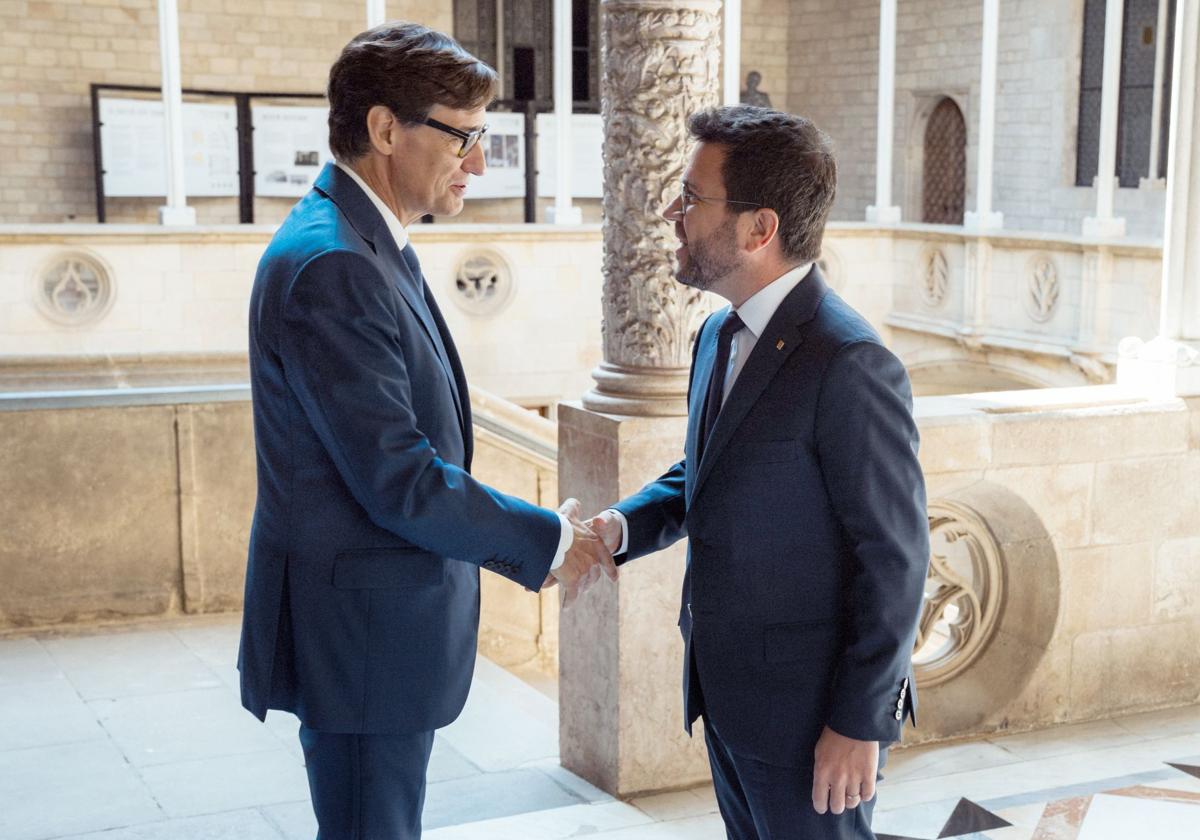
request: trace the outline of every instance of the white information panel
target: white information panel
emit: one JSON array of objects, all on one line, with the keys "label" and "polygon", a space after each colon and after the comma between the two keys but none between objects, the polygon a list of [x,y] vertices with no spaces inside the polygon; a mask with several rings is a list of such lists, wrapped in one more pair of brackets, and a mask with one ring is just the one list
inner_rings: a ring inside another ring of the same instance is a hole
[{"label": "white information panel", "polygon": [[487,114],[488,133],[481,139],[487,166],[485,174],[481,177],[471,177],[465,198],[474,199],[524,197],[525,189],[525,114],[497,112]]},{"label": "white information panel", "polygon": [[260,196],[299,197],[307,193],[325,163],[333,159],[328,144],[328,107],[314,107],[254,105],[252,111],[255,182],[255,194]]},{"label": "white information panel", "polygon": [[[572,197],[577,198],[599,198],[603,196],[602,144],[603,132],[600,114],[573,114],[571,119],[572,139]],[[537,192],[540,197],[555,197],[557,164],[556,153],[556,115],[549,113],[537,115],[537,159],[538,165]]]},{"label": "white information panel", "polygon": [[[166,195],[166,166],[163,109],[161,100],[101,98],[99,111],[105,194],[110,197],[159,197]],[[236,107],[232,105],[186,102],[182,105],[185,191],[188,196],[238,196],[238,160]]]}]

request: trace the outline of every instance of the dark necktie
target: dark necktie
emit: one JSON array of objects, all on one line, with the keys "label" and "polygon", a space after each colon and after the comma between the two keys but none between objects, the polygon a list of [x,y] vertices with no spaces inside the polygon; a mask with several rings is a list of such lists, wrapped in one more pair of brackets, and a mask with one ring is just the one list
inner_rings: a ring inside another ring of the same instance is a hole
[{"label": "dark necktie", "polygon": [[710,382],[705,404],[704,418],[698,451],[702,455],[706,443],[716,423],[722,404],[724,389],[731,353],[732,337],[745,326],[737,312],[730,312],[719,329],[717,353]]}]

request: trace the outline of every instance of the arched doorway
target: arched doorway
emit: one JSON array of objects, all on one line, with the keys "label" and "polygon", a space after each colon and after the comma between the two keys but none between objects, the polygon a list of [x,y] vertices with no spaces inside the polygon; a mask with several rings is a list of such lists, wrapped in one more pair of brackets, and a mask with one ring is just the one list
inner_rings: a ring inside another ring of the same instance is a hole
[{"label": "arched doorway", "polygon": [[959,225],[963,223],[965,203],[966,169],[966,127],[962,112],[953,100],[946,96],[937,104],[927,123],[924,140],[923,195],[922,221],[927,223]]}]

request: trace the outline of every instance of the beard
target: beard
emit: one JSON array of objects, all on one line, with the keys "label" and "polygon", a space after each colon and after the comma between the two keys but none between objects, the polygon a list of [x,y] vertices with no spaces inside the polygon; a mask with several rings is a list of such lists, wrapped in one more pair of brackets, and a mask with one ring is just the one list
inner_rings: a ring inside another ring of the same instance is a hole
[{"label": "beard", "polygon": [[703,291],[709,291],[740,266],[740,256],[736,243],[736,229],[730,225],[722,227],[705,239],[689,240],[686,246],[686,257],[681,260],[675,277],[681,284]]}]

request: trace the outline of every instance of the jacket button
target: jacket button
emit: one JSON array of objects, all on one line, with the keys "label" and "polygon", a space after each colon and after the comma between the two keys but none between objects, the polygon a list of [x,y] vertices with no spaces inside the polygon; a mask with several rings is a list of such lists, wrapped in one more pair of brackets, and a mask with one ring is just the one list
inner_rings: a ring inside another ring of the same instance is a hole
[{"label": "jacket button", "polygon": [[906,689],[909,685],[909,680],[906,676],[906,678],[904,678],[902,682],[902,687]]},{"label": "jacket button", "polygon": [[903,712],[899,710],[897,710],[894,716],[897,721],[898,721],[902,720],[903,716]]}]

